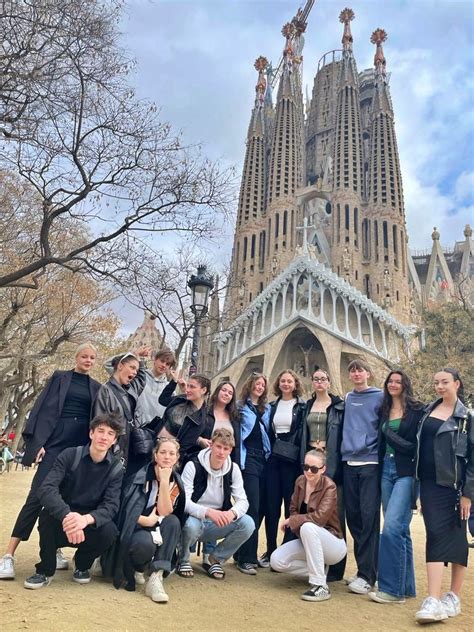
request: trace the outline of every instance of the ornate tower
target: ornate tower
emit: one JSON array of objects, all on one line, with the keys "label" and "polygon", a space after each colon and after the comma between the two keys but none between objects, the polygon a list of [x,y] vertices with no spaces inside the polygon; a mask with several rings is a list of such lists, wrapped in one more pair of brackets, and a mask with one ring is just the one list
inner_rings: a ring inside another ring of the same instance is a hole
[{"label": "ornate tower", "polygon": [[409,296],[407,254],[407,241],[402,182],[394,123],[393,109],[387,80],[386,65],[382,44],[387,38],[386,32],[379,28],[371,35],[371,42],[377,46],[374,59],[375,73],[375,85],[371,118],[371,139],[370,162],[368,182],[369,192],[368,210],[363,227],[365,253],[371,261],[370,272],[365,278],[365,292],[374,300],[390,311],[402,321],[406,320],[409,306]]},{"label": "ornate tower", "polygon": [[350,23],[354,18],[354,12],[346,7],[341,13],[339,19],[345,25],[342,40],[343,50],[337,98],[334,155],[333,197],[332,195],[333,219],[331,265],[334,271],[358,289],[362,289],[363,282],[361,238],[361,222],[363,194],[361,125],[360,118],[359,81],[356,65],[352,50],[352,38]]},{"label": "ornate tower", "polygon": [[267,266],[267,237],[265,227],[265,211],[267,184],[268,156],[268,127],[271,123],[272,113],[271,94],[267,95],[267,81],[265,71],[268,65],[267,58],[260,56],[253,64],[258,72],[255,101],[248,130],[245,156],[231,263],[230,287],[227,293],[225,313],[226,319],[233,317],[249,304],[261,289],[264,279],[264,271]]}]

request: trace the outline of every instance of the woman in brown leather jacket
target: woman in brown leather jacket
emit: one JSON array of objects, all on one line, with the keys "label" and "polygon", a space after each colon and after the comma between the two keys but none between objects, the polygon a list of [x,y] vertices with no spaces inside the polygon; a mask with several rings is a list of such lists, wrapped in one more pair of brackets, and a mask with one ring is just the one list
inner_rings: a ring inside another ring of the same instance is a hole
[{"label": "woman in brown leather jacket", "polygon": [[320,450],[310,450],[305,456],[303,469],[305,473],[297,479],[290,506],[290,516],[280,525],[283,531],[287,526],[298,538],[284,544],[274,551],[270,559],[271,568],[278,572],[284,572],[301,577],[309,578],[310,588],[300,596],[305,601],[324,601],[331,597],[326,580],[325,566],[338,563],[347,554],[347,548],[343,538],[337,510],[337,493],[335,483],[325,475],[326,467],[326,454]]}]

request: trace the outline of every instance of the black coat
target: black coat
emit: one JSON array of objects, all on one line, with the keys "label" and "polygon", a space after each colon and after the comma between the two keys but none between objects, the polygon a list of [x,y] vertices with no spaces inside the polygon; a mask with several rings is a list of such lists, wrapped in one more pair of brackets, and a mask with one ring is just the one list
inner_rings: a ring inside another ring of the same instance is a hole
[{"label": "black coat", "polygon": [[405,417],[402,418],[398,432],[395,432],[387,426],[385,432],[386,420],[380,419],[379,429],[378,446],[379,464],[382,464],[385,456],[387,442],[393,449],[396,469],[398,477],[415,476],[415,468],[417,441],[416,437],[417,433],[418,425],[424,413],[424,408],[420,406],[418,409],[411,408],[407,410]]},{"label": "black coat", "polygon": [[[474,418],[472,412],[458,399],[453,414],[441,424],[434,438],[434,458],[437,484],[444,487],[454,487],[461,490],[461,494],[474,500]],[[442,400],[440,398],[426,407],[418,428],[417,439],[419,444],[424,421]],[[416,469],[418,469],[418,459],[417,457]]]},{"label": "black coat", "polygon": [[[338,484],[342,484],[342,470],[341,449],[344,413],[344,401],[336,395],[330,394],[331,402],[327,409],[326,444],[326,475]],[[304,418],[302,447],[304,450],[302,462],[304,461],[304,453],[312,448],[309,444],[310,438],[307,419],[316,397],[314,396],[306,402]]]},{"label": "black coat", "polygon": [[[113,578],[114,586],[120,588],[125,578],[127,582],[127,590],[134,590],[135,586],[134,577],[134,570],[129,558],[129,550],[132,536],[137,526],[138,519],[144,512],[147,500],[146,484],[150,477],[150,470],[154,464],[150,463],[138,471],[131,482],[123,491],[117,522],[120,535],[114,546],[102,557],[101,562],[104,575]],[[184,488],[181,477],[174,471],[172,477],[178,486],[180,492],[173,513],[179,520],[182,527],[186,519],[185,508],[186,500]]]},{"label": "black coat", "polygon": [[[67,394],[72,380],[73,370],[63,371],[55,371],[36,400],[22,434],[25,444],[25,451],[21,462],[29,467],[34,461],[38,452],[46,443],[48,439],[52,434],[61,416]],[[89,386],[91,398],[91,403],[93,403],[101,384],[89,376]],[[91,417],[92,415],[92,405],[91,406]]]}]

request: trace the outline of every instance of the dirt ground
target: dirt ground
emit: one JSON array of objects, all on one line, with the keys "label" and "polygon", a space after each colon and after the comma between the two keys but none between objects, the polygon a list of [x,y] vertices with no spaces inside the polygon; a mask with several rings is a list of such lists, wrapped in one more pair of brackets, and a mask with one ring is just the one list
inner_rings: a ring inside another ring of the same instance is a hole
[{"label": "dirt ground", "polygon": [[[367,597],[350,594],[342,582],[331,583],[332,600],[320,603],[303,602],[299,595],[307,588],[304,581],[260,569],[257,577],[242,575],[230,562],[226,566],[227,577],[223,583],[209,579],[196,563],[195,579],[189,580],[173,576],[166,581],[166,589],[170,596],[169,605],[156,604],[144,595],[143,586],[135,593],[115,590],[106,580],[94,579],[89,585],[79,585],[71,581],[71,571],[57,572],[51,585],[35,592],[23,589],[23,580],[33,572],[38,552],[38,540],[36,529],[30,541],[21,545],[17,552],[16,581],[0,581],[0,626],[3,631],[29,630],[58,632],[108,630],[121,632],[157,629],[162,630],[221,632],[249,629],[271,631],[337,631],[408,630],[418,628],[413,617],[420,599],[410,600],[403,605],[381,605],[369,601]],[[13,471],[0,476],[0,552],[4,551],[13,523],[27,493],[33,472]],[[474,573],[471,566],[468,570],[463,596],[463,614],[456,619],[443,623],[442,628],[465,632],[474,630]],[[415,515],[412,522],[415,550],[417,587],[420,597],[425,596],[426,584],[424,565],[424,529],[421,516]],[[347,573],[355,571],[351,542]],[[72,558],[73,549],[65,549],[63,553]],[[448,572],[444,579],[447,587]]]}]

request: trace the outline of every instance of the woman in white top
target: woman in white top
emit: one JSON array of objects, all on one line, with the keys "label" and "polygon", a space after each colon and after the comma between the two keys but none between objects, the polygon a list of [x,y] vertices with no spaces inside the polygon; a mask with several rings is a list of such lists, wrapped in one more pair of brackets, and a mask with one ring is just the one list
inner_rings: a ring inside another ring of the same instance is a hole
[{"label": "woman in white top", "polygon": [[[299,377],[294,371],[287,369],[279,374],[272,389],[277,398],[271,405],[272,454],[268,462],[266,477],[266,498],[265,525],[267,544],[267,550],[258,560],[259,566],[266,568],[269,564],[270,556],[277,547],[278,524],[280,519],[282,500],[284,504],[285,518],[288,518],[291,497],[293,493],[295,481],[301,473],[302,462],[300,456],[302,452],[302,435],[305,405],[301,398],[302,386]],[[291,538],[291,533],[286,529],[284,542]]]}]

